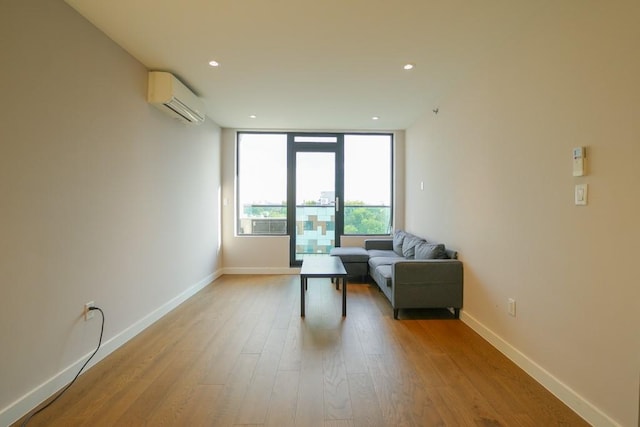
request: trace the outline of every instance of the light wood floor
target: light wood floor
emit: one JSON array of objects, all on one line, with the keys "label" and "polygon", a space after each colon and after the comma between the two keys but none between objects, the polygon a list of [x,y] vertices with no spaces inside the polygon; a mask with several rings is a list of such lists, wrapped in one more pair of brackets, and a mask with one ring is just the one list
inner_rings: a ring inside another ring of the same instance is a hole
[{"label": "light wood floor", "polygon": [[175,425],[180,426],[369,426],[583,426],[585,422],[459,320],[448,318],[447,311],[400,311],[400,320],[393,320],[390,304],[374,285],[353,283],[348,286],[347,318],[341,318],[341,293],[326,279],[310,279],[305,319],[300,317],[299,276],[223,276],[91,369],[54,405],[32,419],[28,426],[143,426]]}]

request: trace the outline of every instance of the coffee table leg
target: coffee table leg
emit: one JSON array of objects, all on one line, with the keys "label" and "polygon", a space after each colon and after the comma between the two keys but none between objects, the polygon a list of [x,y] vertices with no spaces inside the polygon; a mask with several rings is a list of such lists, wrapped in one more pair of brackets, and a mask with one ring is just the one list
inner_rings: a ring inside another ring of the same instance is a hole
[{"label": "coffee table leg", "polygon": [[343,292],[342,311],[342,316],[345,317],[346,317],[346,308],[347,288],[347,279],[345,276],[343,279]]},{"label": "coffee table leg", "polygon": [[305,317],[305,291],[306,281],[305,279],[302,275],[301,278],[301,317]]}]

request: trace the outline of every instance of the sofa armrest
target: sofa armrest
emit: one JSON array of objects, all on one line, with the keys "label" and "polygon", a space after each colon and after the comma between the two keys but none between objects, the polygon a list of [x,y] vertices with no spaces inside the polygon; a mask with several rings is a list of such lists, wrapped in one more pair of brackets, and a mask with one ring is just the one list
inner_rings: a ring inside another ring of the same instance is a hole
[{"label": "sofa armrest", "polygon": [[463,299],[463,263],[458,260],[450,260],[431,259],[429,260],[409,260],[396,262],[392,267],[392,275],[393,297],[392,304],[394,308],[409,308],[448,307],[461,308]]},{"label": "sofa armrest", "polygon": [[383,250],[393,250],[393,239],[366,239],[364,243],[365,243],[365,249],[368,250],[372,249]]},{"label": "sofa armrest", "polygon": [[395,262],[393,272],[393,279],[399,283],[406,284],[435,283],[462,283],[463,277],[462,262],[458,260],[446,259],[429,259],[427,260],[407,260]]}]

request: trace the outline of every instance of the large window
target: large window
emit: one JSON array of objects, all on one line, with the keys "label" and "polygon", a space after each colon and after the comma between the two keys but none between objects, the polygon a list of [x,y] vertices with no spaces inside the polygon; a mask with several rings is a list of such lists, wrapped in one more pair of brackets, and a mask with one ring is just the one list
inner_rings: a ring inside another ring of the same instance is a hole
[{"label": "large window", "polygon": [[[392,221],[392,134],[335,134],[273,133],[239,132],[237,140],[237,234],[242,235],[289,235],[302,247],[313,247],[313,253],[324,253],[339,243],[335,241],[341,235],[385,235],[390,233]],[[305,215],[292,215],[304,210]]]},{"label": "large window", "polygon": [[348,235],[366,235],[389,234],[391,229],[392,150],[391,135],[377,135],[345,134],[344,141],[344,226],[343,234]]},{"label": "large window", "polygon": [[247,133],[238,133],[237,146],[238,205],[237,232],[241,235],[262,235],[287,234],[287,134]]}]

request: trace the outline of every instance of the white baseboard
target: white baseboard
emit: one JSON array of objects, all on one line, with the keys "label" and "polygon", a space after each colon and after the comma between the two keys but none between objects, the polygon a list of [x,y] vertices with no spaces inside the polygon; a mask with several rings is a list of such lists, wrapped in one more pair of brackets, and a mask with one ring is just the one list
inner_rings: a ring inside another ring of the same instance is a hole
[{"label": "white baseboard", "polygon": [[[218,270],[202,279],[175,297],[102,344],[99,350],[94,357],[87,365],[83,373],[87,371],[93,366],[182,303],[222,275],[222,271]],[[71,381],[82,366],[91,355],[93,350],[59,372],[5,408],[0,411],[0,426],[7,426],[15,422],[51,396]]]},{"label": "white baseboard", "polygon": [[298,275],[300,272],[300,268],[294,268],[262,267],[254,268],[252,267],[233,267],[229,268],[223,268],[223,274],[236,275],[246,274],[249,275],[263,275],[261,274],[270,275]]},{"label": "white baseboard", "polygon": [[494,332],[465,311],[461,311],[461,320],[527,373],[590,424],[596,427],[603,427],[607,426],[620,427],[622,426],[609,417],[598,408],[578,394],[572,389],[535,362]]}]

